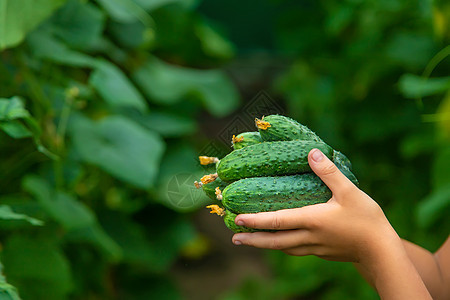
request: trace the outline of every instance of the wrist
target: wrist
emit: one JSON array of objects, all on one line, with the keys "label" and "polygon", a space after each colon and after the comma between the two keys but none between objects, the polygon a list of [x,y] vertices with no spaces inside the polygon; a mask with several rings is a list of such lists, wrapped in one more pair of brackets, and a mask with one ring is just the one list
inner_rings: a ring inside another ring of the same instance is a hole
[{"label": "wrist", "polygon": [[359,262],[364,268],[369,269],[379,266],[381,262],[386,261],[386,257],[399,256],[403,256],[408,257],[402,243],[401,239],[392,227],[388,224],[385,228],[372,233],[369,238],[363,246],[362,254],[360,252],[360,258]]}]

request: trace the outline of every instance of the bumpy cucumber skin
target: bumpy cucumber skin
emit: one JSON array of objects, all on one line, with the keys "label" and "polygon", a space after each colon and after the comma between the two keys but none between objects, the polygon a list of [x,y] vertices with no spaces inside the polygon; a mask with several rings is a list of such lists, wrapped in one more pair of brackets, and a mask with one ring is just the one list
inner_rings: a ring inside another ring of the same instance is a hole
[{"label": "bumpy cucumber skin", "polygon": [[284,209],[296,208],[328,201],[332,196],[331,192],[325,184],[321,181],[319,177],[312,173],[305,173],[296,175],[286,176],[264,177],[256,177],[243,179],[230,184],[222,193],[222,203],[226,209],[237,214],[244,213],[252,213],[274,211]]},{"label": "bumpy cucumber skin", "polygon": [[356,185],[357,186],[359,186],[359,183],[356,177],[348,167],[348,166],[344,160],[337,158],[336,160],[336,155],[333,160],[333,161],[338,168],[346,177],[352,181],[352,183]]},{"label": "bumpy cucumber skin", "polygon": [[352,169],[352,165],[349,159],[342,153],[336,150],[334,150],[333,159],[334,163],[338,163],[338,162],[345,166],[351,171]]},{"label": "bumpy cucumber skin", "polygon": [[290,118],[280,115],[271,115],[263,117],[263,121],[269,122],[271,126],[264,130],[262,129],[258,129],[260,134],[263,141],[279,141],[302,140],[310,140],[318,142],[323,142],[323,140],[307,127]]},{"label": "bumpy cucumber skin", "polygon": [[234,151],[243,148],[247,146],[261,143],[262,141],[261,137],[259,132],[245,132],[236,136],[236,138],[242,138],[244,139],[240,142],[232,143]]},{"label": "bumpy cucumber skin", "polygon": [[324,143],[311,141],[276,141],[274,142],[266,142],[248,146],[238,150],[233,151],[222,159],[217,167],[217,172],[220,178],[224,181],[230,182],[244,178],[296,174],[311,171],[308,161],[308,154],[313,148],[317,148],[323,152],[326,156],[332,159],[333,155],[333,149]]},{"label": "bumpy cucumber skin", "polygon": [[228,210],[227,210],[223,219],[226,226],[235,233],[246,232],[251,232],[262,231],[260,230],[259,230],[243,226],[236,225],[235,223],[235,219],[237,215],[237,214],[234,213]]},{"label": "bumpy cucumber skin", "polygon": [[213,200],[217,201],[215,190],[218,186],[222,192],[227,185],[229,184],[223,181],[218,177],[212,182],[205,184],[202,185],[202,188],[204,192],[207,196]]},{"label": "bumpy cucumber skin", "polygon": [[[222,204],[227,210],[237,214],[244,213],[253,213],[301,207],[326,202],[331,198],[332,193],[319,177],[312,172],[302,174],[286,176],[264,177],[257,177],[242,179],[227,186],[222,193]],[[358,184],[356,178],[346,166],[338,162],[337,166],[353,183]]]}]

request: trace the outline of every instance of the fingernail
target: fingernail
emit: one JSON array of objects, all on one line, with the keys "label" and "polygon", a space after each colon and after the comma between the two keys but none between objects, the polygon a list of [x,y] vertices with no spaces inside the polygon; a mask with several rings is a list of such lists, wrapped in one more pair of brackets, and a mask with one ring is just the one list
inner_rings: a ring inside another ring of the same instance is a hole
[{"label": "fingernail", "polygon": [[232,242],[236,245],[240,245],[243,243],[241,242],[242,241],[236,240]]},{"label": "fingernail", "polygon": [[316,149],[314,149],[312,155],[311,154],[312,159],[316,162],[318,162],[322,161],[324,156],[322,152],[320,150]]},{"label": "fingernail", "polygon": [[235,221],[236,225],[243,226],[244,225],[244,221],[239,219],[240,220]]}]

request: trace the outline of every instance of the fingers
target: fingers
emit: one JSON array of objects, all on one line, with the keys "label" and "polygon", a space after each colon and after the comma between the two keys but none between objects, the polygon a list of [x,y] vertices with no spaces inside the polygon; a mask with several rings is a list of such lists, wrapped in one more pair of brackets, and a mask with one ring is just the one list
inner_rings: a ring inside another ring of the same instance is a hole
[{"label": "fingers", "polygon": [[306,228],[310,228],[314,226],[320,213],[323,213],[323,210],[327,210],[327,207],[323,204],[317,204],[300,208],[287,209],[271,212],[266,212],[250,214],[240,214],[235,219],[235,223],[238,225],[250,227],[258,229],[283,230]]},{"label": "fingers", "polygon": [[232,242],[237,245],[246,245],[258,248],[270,249],[279,250],[285,250],[304,245],[308,245],[312,244],[313,235],[307,230],[287,230],[289,231],[267,232],[244,233],[234,234]]},{"label": "fingers", "polygon": [[354,188],[353,183],[344,175],[340,171],[333,162],[324,155],[320,150],[316,149],[312,149],[309,153],[308,158],[309,164],[314,173],[320,177],[323,182],[327,185],[334,194],[338,194],[349,190],[350,189]]}]

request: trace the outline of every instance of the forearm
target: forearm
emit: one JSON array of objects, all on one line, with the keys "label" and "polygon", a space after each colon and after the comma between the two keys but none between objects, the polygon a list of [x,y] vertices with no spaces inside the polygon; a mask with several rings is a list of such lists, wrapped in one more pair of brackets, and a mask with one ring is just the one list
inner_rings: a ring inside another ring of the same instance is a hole
[{"label": "forearm", "polygon": [[390,240],[377,243],[374,251],[370,253],[368,258],[360,263],[355,265],[363,275],[375,288],[382,299],[393,299],[398,300],[405,299],[432,299],[425,285],[416,269],[408,256],[407,251],[398,237]]},{"label": "forearm", "polygon": [[[402,240],[402,244],[409,259],[414,266],[432,297],[436,300],[446,299],[445,286],[439,265],[434,254],[428,251],[423,248],[405,240]],[[355,264],[355,266],[364,278],[373,286],[375,285],[370,275],[360,264]]]}]

